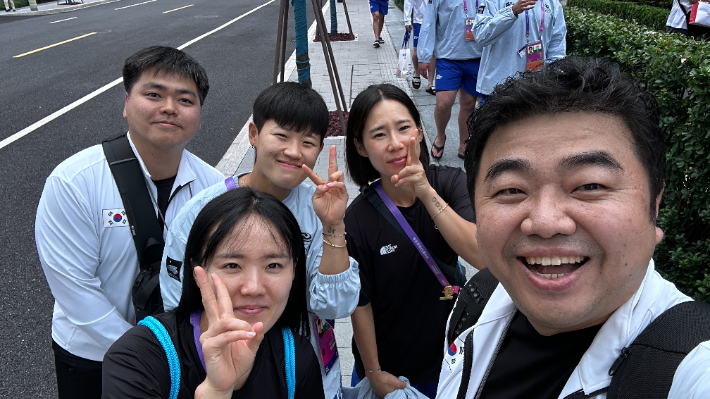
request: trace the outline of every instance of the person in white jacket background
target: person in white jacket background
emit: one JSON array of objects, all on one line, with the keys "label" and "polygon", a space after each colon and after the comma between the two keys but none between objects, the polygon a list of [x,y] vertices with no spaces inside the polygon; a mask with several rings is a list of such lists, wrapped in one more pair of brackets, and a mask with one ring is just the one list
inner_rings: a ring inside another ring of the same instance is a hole
[{"label": "person in white jacket background", "polygon": [[[665,183],[666,157],[655,99],[631,79],[623,76],[613,61],[564,58],[498,86],[487,102],[473,114],[465,163],[468,189],[473,203],[479,249],[484,264],[499,282],[474,325],[457,335],[445,348],[436,398],[606,398],[617,362],[634,358],[634,348],[627,350],[644,329],[666,310],[691,300],[657,272],[652,256],[664,233],[655,224]],[[672,385],[666,386],[672,398],[710,398],[710,340],[693,348],[675,371]],[[697,315],[710,312],[701,303],[694,307]],[[690,321],[675,328],[698,330]],[[469,353],[471,362],[463,360]]]},{"label": "person in white jacket background", "polygon": [[483,0],[483,9],[477,13],[474,27],[476,40],[483,48],[476,90],[483,95],[484,100],[492,93],[495,86],[518,73],[527,70],[531,67],[538,68],[543,64],[539,61],[529,63],[529,58],[540,57],[535,48],[531,55],[528,47],[541,42],[541,59],[546,63],[566,56],[566,27],[562,7],[559,0],[519,0],[515,2],[508,0]]},{"label": "person in white jacket background", "polygon": [[411,32],[412,38],[412,62],[413,70],[412,87],[415,89],[419,89],[421,84],[421,77],[418,68],[417,48],[421,26],[424,14],[425,0],[405,0],[404,5],[404,22],[406,31]]}]

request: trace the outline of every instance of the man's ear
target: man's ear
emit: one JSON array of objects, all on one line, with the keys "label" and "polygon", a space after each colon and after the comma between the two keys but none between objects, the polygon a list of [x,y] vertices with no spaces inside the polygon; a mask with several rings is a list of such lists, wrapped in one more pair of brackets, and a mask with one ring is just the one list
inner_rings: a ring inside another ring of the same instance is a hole
[{"label": "man's ear", "polygon": [[126,106],[127,106],[128,96],[129,96],[127,91],[125,94],[124,104],[123,117],[125,119],[127,119]]},{"label": "man's ear", "polygon": [[321,142],[319,150],[320,153],[323,150],[324,146],[324,139],[322,139]]},{"label": "man's ear", "polygon": [[[656,198],[655,205],[655,220],[657,221],[659,214],[659,212],[660,204],[665,187],[665,183],[664,185],[660,192]],[[660,243],[664,235],[663,231],[657,226],[655,227],[656,235],[656,244]]]},{"label": "man's ear", "polygon": [[369,156],[368,155],[359,139],[355,138],[354,137],[353,141],[355,145],[357,151],[359,155],[360,155],[367,158]]},{"label": "man's ear", "polygon": [[249,139],[250,143],[252,146],[256,146],[256,142],[259,132],[254,122],[250,122],[248,128]]}]

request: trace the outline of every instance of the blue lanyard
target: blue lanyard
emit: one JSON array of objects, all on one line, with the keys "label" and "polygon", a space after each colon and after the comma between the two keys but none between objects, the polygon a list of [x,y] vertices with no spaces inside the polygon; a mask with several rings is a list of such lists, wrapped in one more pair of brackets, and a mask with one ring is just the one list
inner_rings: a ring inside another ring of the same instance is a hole
[{"label": "blue lanyard", "polygon": [[[544,0],[540,0],[541,6],[541,23],[539,31],[541,34],[543,31],[544,25],[545,11],[544,4]],[[529,17],[528,10],[525,11],[526,25],[526,43],[528,40],[530,31],[529,24]]]}]

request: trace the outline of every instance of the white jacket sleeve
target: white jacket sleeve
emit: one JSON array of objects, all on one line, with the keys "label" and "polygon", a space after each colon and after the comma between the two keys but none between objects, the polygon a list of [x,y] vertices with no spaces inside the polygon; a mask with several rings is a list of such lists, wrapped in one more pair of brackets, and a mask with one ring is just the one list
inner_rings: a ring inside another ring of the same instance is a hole
[{"label": "white jacket sleeve", "polygon": [[403,15],[404,23],[405,26],[410,25],[412,25],[412,21],[413,1],[415,0],[405,0],[404,3]]},{"label": "white jacket sleeve", "polygon": [[566,55],[566,36],[567,30],[562,7],[557,3],[556,11],[554,15],[552,36],[547,47],[545,63],[548,63],[555,60],[564,58]]},{"label": "white jacket sleeve", "polygon": [[357,262],[349,256],[350,267],[343,272],[335,275],[324,275],[319,272],[319,266],[321,261],[323,248],[322,238],[322,227],[319,222],[314,238],[307,255],[307,269],[309,285],[309,309],[322,319],[336,319],[350,316],[356,307],[359,299],[360,287],[359,268]]},{"label": "white jacket sleeve", "polygon": [[[183,237],[183,231],[175,228],[171,228],[167,231],[165,246],[160,268],[160,284],[161,294],[165,311],[172,310],[178,306],[182,293],[182,285],[184,269],[184,254],[187,242],[186,237]],[[176,262],[181,262],[178,273],[179,281],[169,275],[167,262],[171,258],[171,263]]]},{"label": "white jacket sleeve", "polygon": [[50,176],[47,180],[38,208],[35,227],[35,237],[40,261],[48,283],[56,302],[68,319],[107,350],[123,333],[132,327],[109,301],[96,272],[100,263],[100,247],[99,234],[92,219],[92,211],[85,197],[67,182],[55,176]]},{"label": "white jacket sleeve", "polygon": [[710,341],[706,341],[691,351],[681,363],[676,371],[668,397],[670,399],[693,399],[710,398]]},{"label": "white jacket sleeve", "polygon": [[430,4],[425,4],[425,10],[419,37],[417,51],[417,55],[420,62],[428,63],[431,58],[434,54],[435,48],[438,5],[438,0],[433,0]]},{"label": "white jacket sleeve", "polygon": [[512,6],[504,7],[499,9],[498,6],[499,1],[495,0],[486,0],[484,4],[484,9],[482,13],[477,13],[474,28],[476,41],[483,47],[488,46],[496,42],[498,38],[510,28],[517,19],[512,10]]}]

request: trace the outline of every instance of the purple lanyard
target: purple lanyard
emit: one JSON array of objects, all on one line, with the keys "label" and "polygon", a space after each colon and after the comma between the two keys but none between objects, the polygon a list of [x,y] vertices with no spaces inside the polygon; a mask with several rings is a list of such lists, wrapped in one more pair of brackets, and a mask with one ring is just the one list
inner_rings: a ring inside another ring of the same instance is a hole
[{"label": "purple lanyard", "polygon": [[[374,182],[374,188],[382,200],[406,233],[427,264],[438,280],[442,287],[447,287],[451,286],[419,238],[405,219],[395,204],[382,188],[381,181]],[[459,287],[453,287],[455,293],[458,293]]]},{"label": "purple lanyard", "polygon": [[225,184],[228,191],[236,188],[237,186],[234,181],[233,176],[231,177],[227,177],[229,178],[225,179]]},{"label": "purple lanyard", "polygon": [[[467,9],[467,0],[463,0],[464,9],[466,18],[468,18]],[[479,5],[479,4],[478,0],[476,0],[476,10],[478,9]]]},{"label": "purple lanyard", "polygon": [[202,347],[200,341],[201,330],[200,329],[200,321],[203,310],[201,309],[197,309],[190,314],[190,323],[192,324],[195,344],[200,360],[204,370],[206,371],[206,369]]},{"label": "purple lanyard", "polygon": [[[541,4],[541,23],[539,31],[542,33],[543,32],[544,24],[545,13],[544,4],[544,0],[540,0]],[[530,31],[529,24],[529,17],[528,10],[525,11],[526,23],[526,43],[529,36]]]}]

